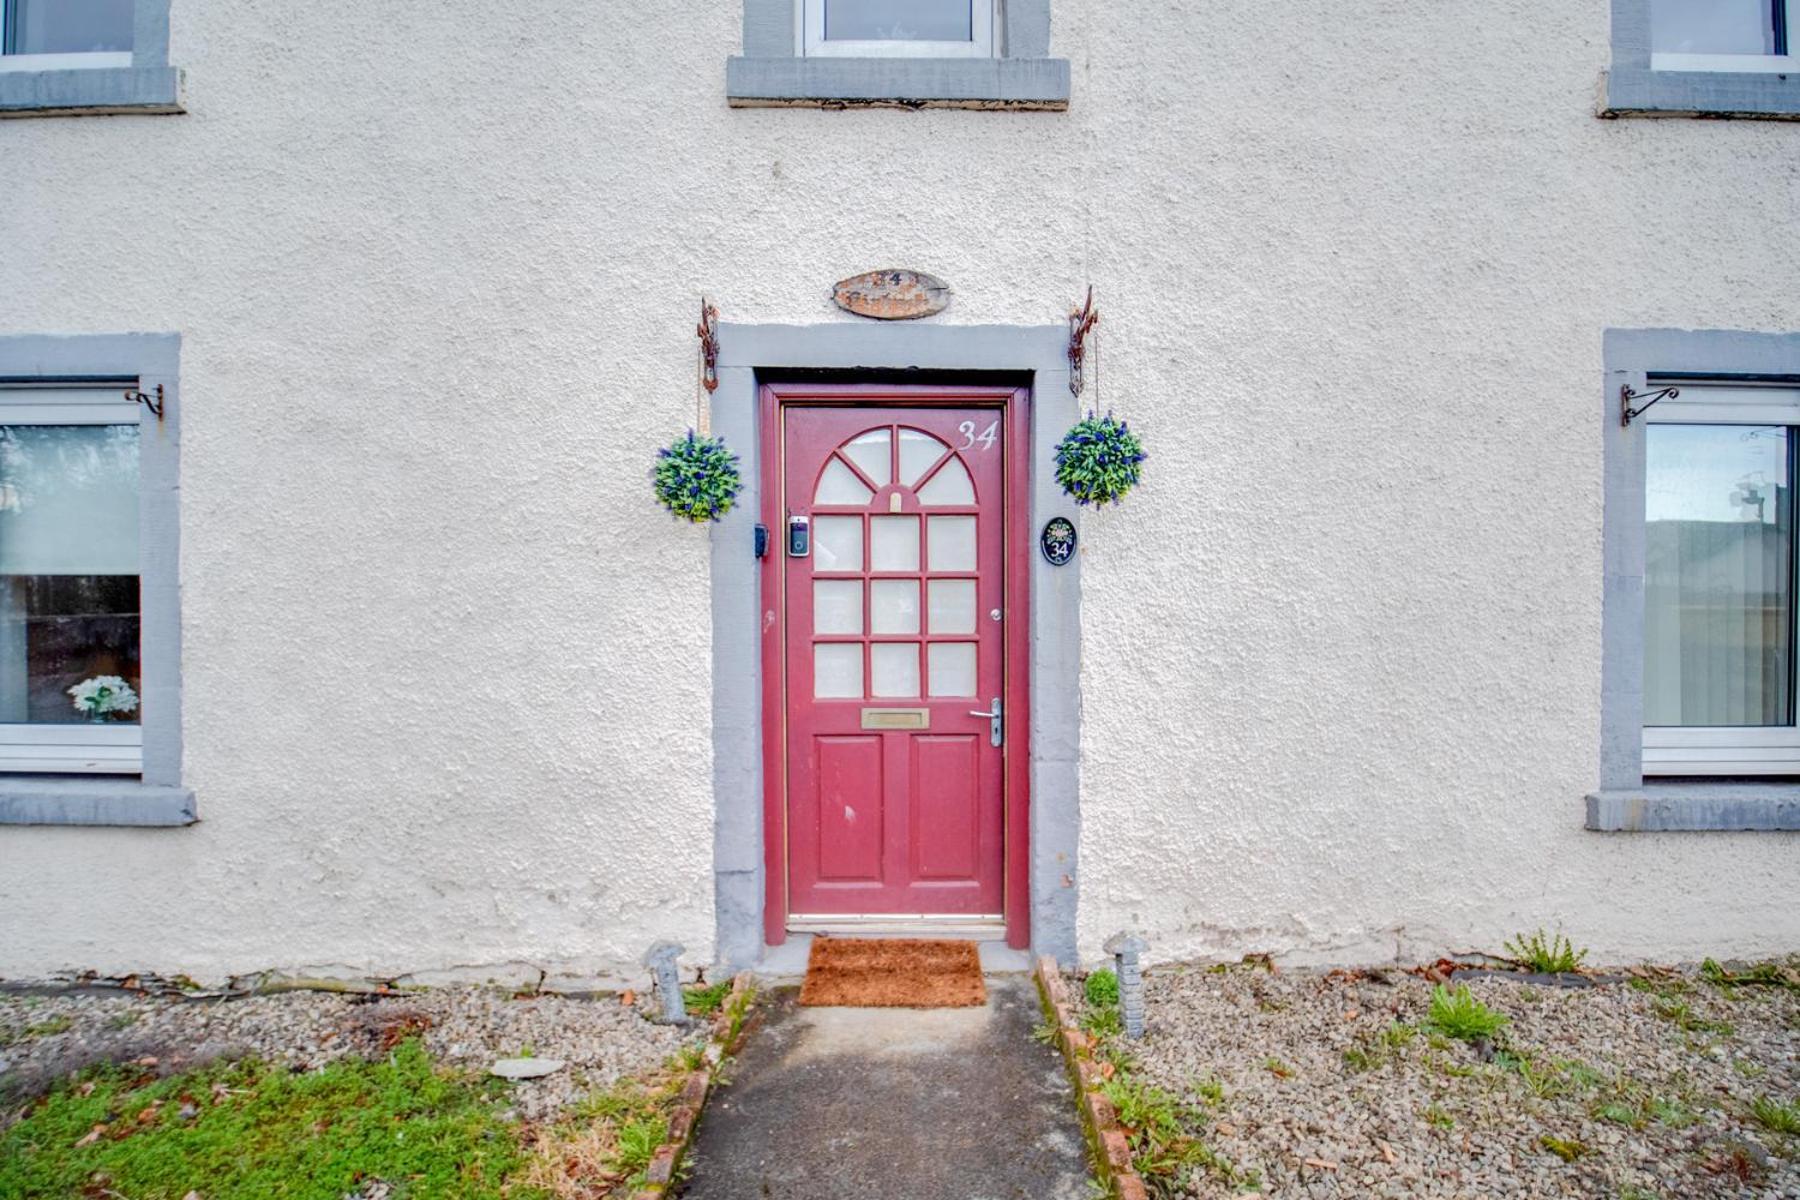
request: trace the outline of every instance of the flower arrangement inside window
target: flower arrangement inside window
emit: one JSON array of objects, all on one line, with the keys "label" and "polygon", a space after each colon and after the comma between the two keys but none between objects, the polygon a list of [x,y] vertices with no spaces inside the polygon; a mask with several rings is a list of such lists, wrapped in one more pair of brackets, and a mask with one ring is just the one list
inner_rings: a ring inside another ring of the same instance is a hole
[{"label": "flower arrangement inside window", "polygon": [[1056,480],[1065,492],[1079,504],[1098,506],[1121,501],[1140,481],[1142,463],[1147,456],[1138,437],[1129,430],[1128,423],[1114,418],[1110,412],[1103,418],[1092,412],[1070,429],[1055,449]]},{"label": "flower arrangement inside window", "polygon": [[656,497],[675,517],[698,524],[720,519],[731,510],[742,487],[737,456],[729,452],[722,437],[699,437],[692,429],[685,436],[660,451],[654,474]]},{"label": "flower arrangement inside window", "polygon": [[128,714],[138,709],[138,698],[133,688],[120,676],[105,675],[92,677],[66,690],[73,698],[74,708],[96,724],[106,722],[115,714]]}]

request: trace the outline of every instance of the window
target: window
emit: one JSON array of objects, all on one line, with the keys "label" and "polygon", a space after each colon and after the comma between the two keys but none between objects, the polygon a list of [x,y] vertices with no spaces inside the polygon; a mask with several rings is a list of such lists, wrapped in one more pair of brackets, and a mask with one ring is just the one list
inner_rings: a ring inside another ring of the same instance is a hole
[{"label": "window", "polygon": [[804,0],[800,51],[807,56],[991,57],[993,50],[993,0]]},{"label": "window", "polygon": [[743,0],[743,54],[727,60],[727,97],[733,107],[843,106],[930,107],[1037,110],[1066,110],[1070,89],[1069,61],[1049,56],[1051,0],[799,0]]},{"label": "window", "polygon": [[0,0],[0,118],[69,114],[180,113],[180,73],[167,65],[169,0]]},{"label": "window", "polygon": [[130,67],[133,41],[134,0],[0,0],[0,70],[80,69],[102,67]]},{"label": "window", "polygon": [[1784,71],[1796,69],[1797,61],[1790,53],[1788,36],[1800,14],[1800,0],[1650,0],[1652,67],[1657,70],[1716,71]]},{"label": "window", "polygon": [[1800,0],[1611,0],[1612,62],[1607,74],[1602,116],[1685,115],[1800,119],[1800,58],[1796,57],[1792,38],[1800,32]]},{"label": "window", "polygon": [[1800,445],[1800,388],[1750,385],[1725,386],[1655,378],[1652,389],[1679,383],[1680,395],[1660,401],[1645,414],[1645,526],[1643,703],[1645,776],[1800,775],[1800,730],[1795,721],[1795,454]]},{"label": "window", "polygon": [[[173,335],[0,336],[0,824],[183,825],[195,821],[193,793],[183,786],[180,699],[178,338]],[[162,416],[125,397],[128,390],[160,398]]]},{"label": "window", "polygon": [[141,769],[141,691],[138,540],[139,438],[136,406],[122,401],[124,384],[9,388],[0,391],[0,771],[139,773]]}]

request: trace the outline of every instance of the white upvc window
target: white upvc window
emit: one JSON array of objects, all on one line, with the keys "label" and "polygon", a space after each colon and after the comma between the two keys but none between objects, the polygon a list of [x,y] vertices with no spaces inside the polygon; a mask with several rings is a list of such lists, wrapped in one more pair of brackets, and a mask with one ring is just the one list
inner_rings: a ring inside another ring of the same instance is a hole
[{"label": "white upvc window", "polygon": [[0,72],[131,67],[133,58],[135,0],[0,0]]},{"label": "white upvc window", "polygon": [[992,57],[995,53],[995,0],[805,0],[797,7],[799,52],[805,57]]},{"label": "white upvc window", "polygon": [[1796,464],[1800,459],[1800,387],[1657,378],[1651,387],[1680,386],[1680,395],[1661,400],[1645,413],[1644,721],[1642,770],[1646,776],[1767,776],[1800,774],[1800,726],[1796,722]]},{"label": "white upvc window", "polygon": [[1790,38],[1800,31],[1800,0],[1651,0],[1651,67],[1656,70],[1679,71],[1784,73],[1800,70],[1800,56],[1796,56]]},{"label": "white upvc window", "polygon": [[0,385],[0,772],[137,774],[142,770],[139,521],[139,407],[122,396],[136,380]]}]

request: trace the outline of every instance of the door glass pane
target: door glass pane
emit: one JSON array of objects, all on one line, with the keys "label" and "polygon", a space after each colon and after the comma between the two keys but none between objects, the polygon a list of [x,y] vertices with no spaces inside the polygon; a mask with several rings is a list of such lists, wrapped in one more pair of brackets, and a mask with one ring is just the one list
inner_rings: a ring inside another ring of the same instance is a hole
[{"label": "door glass pane", "polygon": [[140,694],[138,540],[139,431],[137,425],[0,425],[0,723],[138,723]]},{"label": "door glass pane", "polygon": [[975,495],[972,481],[966,468],[958,458],[951,458],[919,489],[918,494],[921,503],[927,505],[971,505],[975,503]]},{"label": "door glass pane", "polygon": [[929,584],[929,630],[933,635],[956,634],[974,634],[976,625],[976,583],[972,580],[932,580]]},{"label": "door glass pane", "polygon": [[949,450],[949,446],[935,437],[917,430],[901,429],[900,434],[899,456],[900,462],[900,482],[909,487],[916,486],[923,474]]},{"label": "door glass pane", "polygon": [[871,646],[871,695],[878,697],[917,697],[920,693],[920,675],[918,643],[876,643]]},{"label": "door glass pane", "polygon": [[879,486],[887,486],[891,481],[891,449],[890,430],[880,429],[863,434],[846,445],[843,451],[870,480]]},{"label": "door glass pane", "polygon": [[929,517],[929,542],[930,570],[935,571],[974,571],[976,567],[976,518],[972,516]]},{"label": "door glass pane", "polygon": [[871,518],[871,570],[879,572],[917,571],[919,564],[919,522],[916,516],[887,516]]},{"label": "door glass pane", "polygon": [[133,46],[134,0],[17,0],[14,53],[23,54],[75,53],[131,50]]},{"label": "door glass pane", "polygon": [[815,580],[813,617],[814,633],[828,635],[860,635],[863,631],[863,588],[860,580]]},{"label": "door glass pane", "polygon": [[816,698],[863,698],[863,663],[861,643],[822,643],[814,645],[814,693]]},{"label": "door glass pane", "polygon": [[863,568],[863,549],[862,518],[847,516],[820,516],[813,519],[813,554],[816,572],[860,572]]},{"label": "door glass pane", "polygon": [[916,634],[920,631],[919,608],[919,586],[917,580],[878,580],[871,583],[871,631],[876,634]]},{"label": "door glass pane", "polygon": [[1791,635],[1793,510],[1787,430],[1779,427],[1650,424],[1646,429],[1645,724],[1653,726],[1781,726],[1793,724]]},{"label": "door glass pane", "polygon": [[934,697],[974,697],[976,693],[976,646],[972,643],[932,643],[928,649],[930,695]]},{"label": "door glass pane", "polygon": [[1652,0],[1651,13],[1652,50],[1660,53],[1769,55],[1775,52],[1772,0]]},{"label": "door glass pane", "polygon": [[814,500],[817,505],[838,505],[863,507],[872,499],[873,494],[846,465],[834,457],[827,464],[821,476]]},{"label": "door glass pane", "polygon": [[968,41],[972,39],[972,8],[970,0],[825,0],[826,38],[832,40],[911,40]]}]

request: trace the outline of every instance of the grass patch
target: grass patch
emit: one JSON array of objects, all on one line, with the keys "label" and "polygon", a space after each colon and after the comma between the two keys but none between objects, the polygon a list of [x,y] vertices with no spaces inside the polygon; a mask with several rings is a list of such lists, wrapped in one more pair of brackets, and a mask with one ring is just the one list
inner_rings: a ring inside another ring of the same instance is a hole
[{"label": "grass patch", "polygon": [[1750,1111],[1754,1120],[1766,1130],[1788,1137],[1800,1138],[1800,1100],[1783,1102],[1769,1096],[1759,1096],[1751,1102]]},{"label": "grass patch", "polygon": [[1785,963],[1766,961],[1736,971],[1728,969],[1709,957],[1703,961],[1700,970],[1701,977],[1715,986],[1726,989],[1745,987],[1770,987],[1800,991],[1800,960],[1792,959]]},{"label": "grass patch", "polygon": [[1537,973],[1558,974],[1576,972],[1587,955],[1586,948],[1579,949],[1560,933],[1547,938],[1541,927],[1534,934],[1528,935],[1522,933],[1505,942],[1505,948],[1516,962]]},{"label": "grass patch", "polygon": [[690,1015],[704,1017],[710,1016],[718,1010],[730,992],[733,983],[729,978],[710,985],[691,985],[682,989],[687,1011]]},{"label": "grass patch", "polygon": [[1155,1194],[1162,1195],[1196,1167],[1211,1173],[1228,1183],[1248,1183],[1256,1173],[1245,1173],[1204,1143],[1193,1131],[1204,1127],[1205,1114],[1167,1090],[1120,1075],[1100,1084],[1102,1093],[1112,1105],[1129,1140],[1134,1168],[1152,1184]]},{"label": "grass patch", "polygon": [[1663,999],[1653,1003],[1653,1010],[1658,1017],[1675,1025],[1686,1033],[1711,1033],[1723,1036],[1730,1036],[1736,1031],[1730,1023],[1704,1018],[1695,1013],[1690,1005],[1684,1001]]},{"label": "grass patch", "polygon": [[1475,996],[1466,983],[1452,990],[1441,984],[1434,986],[1426,1026],[1449,1038],[1465,1041],[1492,1037],[1509,1021],[1505,1015],[1489,1008]]},{"label": "grass patch", "polygon": [[524,1156],[511,1126],[503,1118],[506,1084],[439,1072],[416,1040],[407,1040],[381,1061],[342,1060],[316,1072],[296,1074],[281,1066],[245,1061],[154,1081],[123,1067],[104,1069],[58,1088],[0,1136],[0,1195],[22,1200],[113,1194],[137,1200],[179,1200],[191,1189],[211,1200],[336,1200],[378,1179],[403,1186],[409,1199],[499,1200],[508,1177],[523,1165]]},{"label": "grass patch", "polygon": [[1450,1113],[1440,1106],[1434,1103],[1426,1106],[1421,1113],[1422,1119],[1432,1128],[1446,1131],[1455,1127],[1455,1119]]}]

